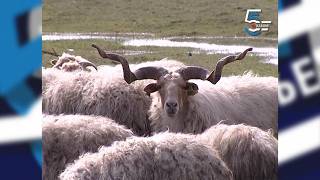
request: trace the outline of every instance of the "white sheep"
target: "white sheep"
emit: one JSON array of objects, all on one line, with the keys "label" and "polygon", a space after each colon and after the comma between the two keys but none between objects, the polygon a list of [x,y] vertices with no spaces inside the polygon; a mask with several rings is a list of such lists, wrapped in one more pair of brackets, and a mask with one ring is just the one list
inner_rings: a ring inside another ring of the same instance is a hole
[{"label": "white sheep", "polygon": [[124,125],[128,128],[132,129],[136,134],[141,135],[148,133],[150,131],[149,124],[147,120],[147,112],[151,103],[151,99],[143,92],[142,86],[138,85],[129,85],[119,78],[114,78],[105,76],[105,73],[89,73],[81,71],[82,72],[68,73],[62,73],[56,78],[54,80],[43,85],[45,88],[42,93],[43,97],[42,106],[43,104],[43,113],[48,114],[74,114],[93,115],[109,117],[118,123]]},{"label": "white sheep", "polygon": [[71,163],[84,153],[91,152],[96,152],[100,146],[109,146],[115,141],[124,140],[128,137],[134,135],[131,131],[119,125],[112,120],[107,118],[95,116],[73,115],[61,115],[57,116],[45,115],[43,117],[42,142],[43,146],[43,172],[42,170],[43,179],[51,180],[55,180],[58,176],[65,168],[66,164]]},{"label": "white sheep", "polygon": [[213,126],[197,137],[198,141],[208,145],[217,150],[221,157],[228,166],[232,172],[235,180],[277,180],[277,140],[273,137],[271,132],[267,132],[255,127],[247,126],[241,124],[239,125],[228,125],[221,124]]},{"label": "white sheep", "polygon": [[277,88],[278,82],[277,78],[271,77],[257,77],[250,74],[246,74],[242,76],[234,76],[222,78],[222,81],[216,84],[221,78],[223,66],[234,61],[243,59],[252,48],[247,49],[242,53],[235,56],[227,56],[218,61],[215,70],[210,73],[204,68],[192,66],[186,66],[173,71],[160,67],[151,66],[139,68],[132,72],[126,59],[119,55],[105,52],[96,45],[91,45],[97,49],[101,57],[110,59],[121,63],[123,68],[123,77],[128,84],[145,79],[152,79],[157,81],[147,85],[144,89],[152,98],[152,105],[150,106],[149,117],[153,131],[165,131],[191,133],[200,133],[211,126],[223,120],[228,124],[238,124],[243,123],[266,130],[272,128],[276,136],[277,133],[277,117],[278,111],[277,102]]},{"label": "white sheep", "polygon": [[53,83],[55,82],[53,81],[59,78],[62,78],[68,74],[64,74],[61,72],[70,72],[85,71],[89,72],[93,69],[89,68],[91,66],[95,69],[97,70],[97,67],[91,62],[85,59],[80,56],[75,56],[67,53],[63,53],[62,55],[57,54],[54,50],[54,52],[50,52],[46,51],[43,50],[43,53],[49,54],[58,57],[58,59],[54,59],[49,62],[54,66],[52,68],[48,68],[42,67],[42,84],[43,84],[42,88],[43,92],[46,88],[48,84]]},{"label": "white sheep", "polygon": [[[86,59],[80,56],[78,56],[72,55],[64,52],[62,53],[64,54],[60,55],[54,51],[55,52],[51,52],[43,50],[42,52],[53,56],[58,57],[58,59],[54,59],[49,62],[53,65],[53,68],[59,69],[68,72],[83,70],[86,71],[90,71],[92,70],[87,67],[91,67],[90,66],[97,70],[97,68],[94,63],[93,63]],[[69,65],[62,66],[67,63]]]},{"label": "white sheep", "polygon": [[111,146],[107,147],[103,147],[96,153],[88,153],[83,156],[73,164],[69,165],[66,169],[60,176],[60,180],[75,180],[82,179],[93,180],[97,179],[106,180],[120,180],[124,179],[137,180],[175,180],[179,179],[190,180],[232,180],[232,173],[214,150],[193,140],[190,136],[181,134],[162,133],[151,137],[135,137],[129,138],[125,141],[116,142]]},{"label": "white sheep", "polygon": [[[150,133],[149,121],[147,119],[148,110],[151,104],[151,99],[147,96],[143,90],[146,83],[154,82],[151,80],[147,80],[133,83],[129,85],[123,80],[121,66],[111,67],[113,66],[99,66],[97,72],[89,72],[82,71],[70,73],[57,70],[55,68],[43,69],[43,112],[47,114],[84,114],[89,115],[91,114],[109,117],[119,123],[126,126],[134,131],[136,134],[141,135]],[[183,66],[183,64],[179,62],[165,59],[159,61],[149,62],[133,65],[133,66],[138,68],[149,65],[161,65],[168,68],[172,68],[176,66]]]},{"label": "white sheep", "polygon": [[[193,80],[189,83],[195,83],[198,87],[197,94],[193,95],[184,95],[180,86],[167,86],[152,95],[152,104],[149,111],[149,118],[151,122],[152,131],[164,131],[168,129],[173,132],[195,133],[199,133],[223,120],[227,124],[238,124],[242,123],[261,128],[265,130],[272,129],[277,135],[277,117],[278,113],[277,100],[277,88],[278,80],[273,77],[258,77],[254,76],[250,73],[239,76],[234,76],[222,78],[221,82],[213,86],[210,82],[199,80]],[[172,108],[165,104],[172,101],[177,103],[178,108],[174,114],[170,113]]]},{"label": "white sheep", "polygon": [[61,73],[62,71],[58,69],[54,68],[48,68],[42,67],[42,92],[44,92],[50,85],[52,82],[54,85],[54,81],[57,79],[63,78],[66,75],[63,73]]},{"label": "white sheep", "polygon": [[[70,71],[70,69],[63,69],[69,67],[63,67],[63,64],[67,62],[74,62],[78,64],[81,70],[88,71],[92,71],[92,69],[87,68],[89,67],[93,67],[96,71],[97,69],[97,68],[95,64],[84,58],[80,56],[76,56],[65,53],[63,53],[61,57],[60,56],[57,62],[53,67],[54,68],[60,68],[61,66],[61,69],[66,71]],[[78,69],[75,70],[79,70],[79,67]]]}]

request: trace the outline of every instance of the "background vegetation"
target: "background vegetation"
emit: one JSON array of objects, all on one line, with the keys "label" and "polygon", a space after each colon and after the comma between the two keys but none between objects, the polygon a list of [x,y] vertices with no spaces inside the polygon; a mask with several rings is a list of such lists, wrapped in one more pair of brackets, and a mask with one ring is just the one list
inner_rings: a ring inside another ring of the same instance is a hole
[{"label": "background vegetation", "polygon": [[[68,1],[60,0],[45,0],[43,7],[43,30],[44,34],[52,32],[98,32],[121,33],[135,32],[138,33],[145,32],[155,34],[155,38],[174,36],[226,36],[230,37],[237,36],[248,36],[242,31],[245,26],[244,20],[247,8],[261,8],[263,12],[262,19],[267,20],[272,20],[273,23],[269,32],[264,33],[259,37],[262,39],[220,39],[200,40],[209,43],[222,44],[249,45],[253,47],[263,46],[272,47],[277,47],[277,41],[263,39],[266,38],[277,39],[277,1],[273,0],[258,1],[250,0],[183,0],[92,0],[72,0]],[[82,56],[92,61],[98,65],[111,63],[107,60],[102,60],[90,44],[95,43],[111,51],[123,54],[129,51],[145,51],[148,53],[136,55],[126,55],[130,62],[132,63],[162,59],[166,57],[179,60],[187,64],[200,65],[209,69],[212,69],[217,60],[225,55],[217,54],[208,56],[205,52],[201,52],[190,57],[187,53],[193,50],[189,48],[141,47],[124,46],[121,41],[91,40],[67,40],[63,41],[43,41],[43,49],[51,50],[53,48],[59,53],[65,52],[69,49],[75,50],[69,53]],[[270,64],[261,63],[262,58],[254,55],[250,55],[245,60],[226,67],[223,75],[236,74],[241,74],[245,71],[250,70],[261,75],[268,75],[277,76],[277,66]],[[43,66],[50,67],[49,60],[55,58],[44,54],[43,59]]]}]

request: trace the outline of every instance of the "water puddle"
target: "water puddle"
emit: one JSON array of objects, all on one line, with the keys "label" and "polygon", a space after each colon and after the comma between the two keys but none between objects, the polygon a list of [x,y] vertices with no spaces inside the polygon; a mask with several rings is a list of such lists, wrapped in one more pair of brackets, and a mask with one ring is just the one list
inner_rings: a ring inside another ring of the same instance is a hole
[{"label": "water puddle", "polygon": [[48,41],[67,40],[88,40],[93,39],[112,40],[128,40],[138,38],[153,38],[155,35],[151,33],[103,33],[98,32],[94,33],[44,33],[42,36],[42,40],[44,41]]},{"label": "water puddle", "polygon": [[[233,54],[241,52],[245,49],[249,48],[251,46],[229,45],[221,45],[215,44],[203,43],[184,41],[174,41],[166,39],[137,39],[133,40],[125,41],[124,44],[126,46],[135,46],[139,47],[144,46],[167,47],[180,47],[197,49],[205,52],[208,54],[217,54],[215,53],[224,54]],[[253,53],[266,59],[266,63],[276,64],[277,66],[278,51],[276,48],[268,47],[257,47],[253,49]]]},{"label": "water puddle", "polygon": [[[125,46],[143,47],[144,46],[165,47],[186,48],[190,48],[199,53],[214,54],[233,54],[241,52],[245,49],[253,46],[241,45],[224,45],[212,43],[204,42],[206,40],[211,41],[215,39],[234,39],[238,40],[247,39],[261,40],[272,41],[276,43],[277,40],[272,38],[267,38],[245,37],[227,37],[217,36],[181,37],[171,37],[159,39],[156,39],[154,34],[148,33],[50,33],[46,34],[43,34],[42,39],[44,41],[69,40],[82,40],[99,39],[111,41],[119,41]],[[252,53],[263,58],[265,63],[269,63],[271,64],[278,65],[278,49],[273,47],[253,47],[253,51]],[[127,50],[123,53],[126,55],[138,55],[153,52],[141,51],[129,51]],[[200,40],[201,42],[195,42]]]},{"label": "water puddle", "polygon": [[249,40],[247,39],[254,40],[260,40],[278,42],[277,38],[273,38],[259,37],[237,36],[172,36],[174,37],[169,37],[165,39],[176,40],[178,40],[183,39],[181,40],[186,40],[191,39],[189,40],[200,39],[208,40],[221,39],[228,39],[245,40]]}]

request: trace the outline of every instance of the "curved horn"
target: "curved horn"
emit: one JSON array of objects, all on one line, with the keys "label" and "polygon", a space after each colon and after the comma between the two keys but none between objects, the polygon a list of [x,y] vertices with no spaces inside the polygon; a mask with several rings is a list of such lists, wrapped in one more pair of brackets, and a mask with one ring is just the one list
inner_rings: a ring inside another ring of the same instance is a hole
[{"label": "curved horn", "polygon": [[168,72],[169,71],[164,68],[160,67],[148,66],[149,67],[144,67],[137,69],[134,73],[136,76],[138,80],[147,79],[152,79],[157,80],[162,76],[168,73]]},{"label": "curved horn", "polygon": [[168,72],[167,70],[161,67],[143,67],[138,69],[133,73],[130,69],[127,59],[122,56],[118,54],[112,53],[107,53],[101,49],[101,48],[94,44],[92,44],[92,47],[96,48],[101,57],[116,61],[120,63],[121,63],[123,70],[123,74],[125,81],[129,84],[135,81],[135,80],[150,79],[158,80],[159,78]]},{"label": "curved horn", "polygon": [[59,58],[53,67],[53,68],[57,68],[57,69],[61,68],[64,63],[71,61],[75,61],[76,60],[72,57],[64,58],[60,58],[59,56]]},{"label": "curved horn", "polygon": [[192,79],[198,79],[205,80],[207,78],[207,74],[209,74],[209,71],[201,67],[193,66],[189,66],[187,67],[181,68],[176,71],[178,73],[183,77],[183,79],[187,81],[187,80]]},{"label": "curved horn", "polygon": [[186,80],[192,79],[196,79],[207,80],[214,84],[215,84],[220,80],[222,72],[224,65],[228,64],[237,60],[239,60],[243,59],[246,55],[248,51],[252,51],[252,48],[248,48],[243,52],[237,55],[233,55],[222,58],[217,62],[214,72],[213,70],[209,76],[207,76],[209,73],[209,71],[201,67],[191,66],[179,69],[176,72],[180,73],[182,77]]},{"label": "curved horn", "polygon": [[78,62],[82,68],[83,69],[84,69],[89,66],[91,66],[96,69],[96,72],[98,70],[95,64],[89,61],[84,61],[82,62]]},{"label": "curved horn", "polygon": [[248,51],[252,51],[252,48],[247,48],[246,50],[241,53],[237,55],[232,55],[221,58],[217,63],[215,69],[207,78],[207,80],[214,84],[216,84],[221,78],[223,67],[227,64],[228,64],[237,60],[243,60],[246,55]]}]

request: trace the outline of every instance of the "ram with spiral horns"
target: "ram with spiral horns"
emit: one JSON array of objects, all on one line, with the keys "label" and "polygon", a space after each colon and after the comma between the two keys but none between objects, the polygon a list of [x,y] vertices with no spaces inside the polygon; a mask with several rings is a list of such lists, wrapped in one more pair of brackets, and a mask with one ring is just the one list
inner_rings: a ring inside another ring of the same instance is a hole
[{"label": "ram with spiral horns", "polygon": [[211,72],[201,67],[193,66],[189,66],[183,67],[174,71],[170,71],[162,67],[143,67],[132,72],[125,57],[112,53],[107,53],[98,46],[93,44],[92,46],[97,49],[101,57],[116,61],[122,64],[124,80],[129,84],[137,80],[152,79],[157,81],[145,86],[144,91],[153,98],[148,114],[151,122],[151,127],[154,132],[165,131],[191,133],[197,134],[202,132],[211,126],[220,122],[227,124],[238,124],[242,123],[260,128],[264,130],[272,129],[275,136],[277,133],[277,116],[278,112],[277,89],[278,82],[277,78],[271,77],[258,77],[249,73],[238,76],[221,77],[224,66],[235,61],[244,59],[248,51],[252,51],[252,48],[248,48],[238,55],[230,55],[219,60],[216,65],[215,70]]}]

